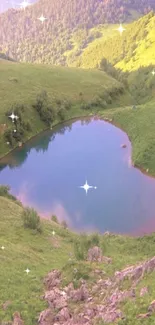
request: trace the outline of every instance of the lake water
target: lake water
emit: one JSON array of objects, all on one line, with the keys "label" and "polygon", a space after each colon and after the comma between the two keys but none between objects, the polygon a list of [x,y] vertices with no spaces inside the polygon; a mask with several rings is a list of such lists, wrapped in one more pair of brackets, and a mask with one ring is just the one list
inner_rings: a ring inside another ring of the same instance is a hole
[{"label": "lake water", "polygon": [[[117,233],[136,234],[141,234],[148,232],[155,231],[155,179],[141,173],[141,171],[131,166],[131,145],[127,136],[123,131],[104,121],[90,119],[92,120],[84,120],[67,123],[41,134],[13,152],[0,165],[0,184],[8,184],[11,188],[11,192],[21,200],[23,204],[33,207],[39,212],[41,216],[46,217],[56,214],[60,220],[65,220],[71,228],[77,231],[100,231],[101,233],[108,231]],[[86,179],[89,185],[96,186],[98,189],[89,189],[87,195],[84,189],[79,187],[85,184]],[[127,144],[126,148],[120,148],[123,143]]]}]

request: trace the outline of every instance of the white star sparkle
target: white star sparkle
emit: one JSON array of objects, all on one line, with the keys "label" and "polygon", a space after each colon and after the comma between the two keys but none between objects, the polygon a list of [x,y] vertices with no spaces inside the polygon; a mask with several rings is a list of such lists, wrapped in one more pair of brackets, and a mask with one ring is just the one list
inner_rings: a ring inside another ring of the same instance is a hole
[{"label": "white star sparkle", "polygon": [[3,250],[6,248],[3,246],[0,248]]},{"label": "white star sparkle", "polygon": [[15,118],[17,120],[19,117],[15,115],[14,114],[13,112],[9,117],[13,120],[12,121],[13,123]]},{"label": "white star sparkle", "polygon": [[118,29],[115,30],[119,31],[120,34],[124,33],[122,32],[125,31],[125,30],[122,25],[121,23]]},{"label": "white star sparkle", "polygon": [[152,73],[153,77],[155,74],[155,70],[153,70]]},{"label": "white star sparkle", "polygon": [[42,23],[46,20],[48,19],[44,17],[43,14],[38,18]]},{"label": "white star sparkle", "polygon": [[86,195],[87,194],[88,190],[92,188],[97,189],[96,185],[95,187],[93,186],[88,185],[87,180],[86,179],[86,183],[82,186],[79,187],[82,188],[86,191]]},{"label": "white star sparkle", "polygon": [[31,271],[27,268],[25,271],[27,274]]},{"label": "white star sparkle", "polygon": [[17,130],[14,130],[14,132],[17,132]]},{"label": "white star sparkle", "polygon": [[26,7],[32,4],[30,4],[30,3],[25,0],[23,2],[19,4],[21,7],[22,8],[25,10]]}]

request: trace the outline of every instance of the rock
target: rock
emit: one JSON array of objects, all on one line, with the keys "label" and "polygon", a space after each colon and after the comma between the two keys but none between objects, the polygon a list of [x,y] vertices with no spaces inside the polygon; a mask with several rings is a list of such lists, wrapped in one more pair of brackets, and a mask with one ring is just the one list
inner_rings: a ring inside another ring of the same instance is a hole
[{"label": "rock", "polygon": [[60,310],[59,313],[55,316],[55,320],[63,323],[64,325],[64,322],[68,321],[71,317],[71,315],[68,308],[66,307],[62,309],[61,308],[61,312]]},{"label": "rock", "polygon": [[11,303],[12,302],[8,300],[8,301],[5,302],[2,306],[3,310],[6,310]]},{"label": "rock", "polygon": [[126,291],[119,291],[118,287],[109,299],[109,303],[113,305],[114,306],[115,306],[119,303],[128,298],[134,298],[135,296],[135,292],[134,290]]},{"label": "rock", "polygon": [[58,270],[54,270],[50,272],[44,280],[44,283],[48,289],[49,290],[50,290],[55,287],[58,286],[59,286],[59,285],[61,281],[60,276],[61,278],[61,272]]},{"label": "rock", "polygon": [[47,309],[45,310],[42,312],[41,312],[39,317],[38,322],[40,325],[51,325],[53,322],[54,317],[53,319],[53,313],[51,309]]},{"label": "rock", "polygon": [[149,171],[149,169],[146,169],[147,174]]},{"label": "rock", "polygon": [[102,259],[102,261],[108,264],[112,263],[112,259],[109,257],[103,256]]},{"label": "rock", "polygon": [[148,293],[148,289],[149,288],[145,287],[141,289],[140,292],[140,297],[141,297]]},{"label": "rock", "polygon": [[107,310],[107,312],[102,316],[102,320],[103,319],[105,323],[111,323],[116,321],[116,320],[124,318],[123,314],[120,310],[116,310],[115,309],[111,310]]},{"label": "rock", "polygon": [[55,307],[53,308],[61,309],[67,306],[67,298],[68,298],[66,293],[63,291],[61,291],[57,288],[53,288],[55,289],[45,292],[45,294],[44,299],[48,301],[50,307]]},{"label": "rock", "polygon": [[58,310],[63,308],[66,307],[67,307],[67,304],[68,306],[66,299],[64,297],[60,297],[54,301],[53,304],[54,308],[58,309]]},{"label": "rock", "polygon": [[78,301],[82,301],[86,300],[89,296],[89,295],[86,285],[81,285],[81,287],[79,289],[75,290],[70,293],[70,297],[73,301],[77,302]]},{"label": "rock", "polygon": [[155,300],[153,300],[150,305],[148,309],[148,312],[152,313],[155,312]]},{"label": "rock", "polygon": [[97,247],[99,246],[94,246],[94,247],[89,249],[88,251],[87,260],[91,262],[101,262],[102,260],[102,252],[101,248]]},{"label": "rock", "polygon": [[141,314],[137,315],[137,318],[140,319],[144,319],[149,317],[150,315],[150,313],[145,313],[147,314]]},{"label": "rock", "polygon": [[128,146],[126,144],[122,144],[121,147],[122,148],[126,148]]},{"label": "rock", "polygon": [[20,313],[19,312],[15,312],[13,315],[13,321],[12,325],[24,325],[24,323],[20,316]]}]

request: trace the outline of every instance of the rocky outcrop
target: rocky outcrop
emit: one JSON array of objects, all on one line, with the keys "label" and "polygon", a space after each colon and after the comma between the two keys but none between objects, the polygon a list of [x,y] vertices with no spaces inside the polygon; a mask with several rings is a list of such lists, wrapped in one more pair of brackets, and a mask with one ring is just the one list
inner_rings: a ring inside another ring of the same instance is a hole
[{"label": "rocky outcrop", "polygon": [[[97,321],[102,320],[105,324],[114,323],[122,319],[125,319],[125,316],[120,309],[121,303],[126,300],[135,300],[136,298],[135,288],[138,281],[140,281],[147,272],[151,272],[155,270],[155,257],[152,258],[138,265],[133,265],[118,272],[115,272],[114,276],[110,278],[105,278],[106,274],[100,270],[94,270],[94,274],[100,277],[93,286],[88,288],[86,281],[81,279],[81,286],[76,290],[72,282],[67,286],[63,288],[61,286],[61,273],[56,270],[51,271],[46,278],[44,282],[47,290],[43,298],[48,302],[49,308],[41,313],[38,321],[38,325],[93,325],[97,323]],[[100,248],[96,246],[88,250],[87,260],[91,262],[101,262],[105,263],[105,257],[103,256]],[[137,318],[141,319],[149,317],[155,312],[155,300],[151,302],[147,313],[137,315]],[[123,283],[121,282],[126,279],[130,279],[130,290],[119,290]],[[143,287],[140,291],[140,297],[148,293],[148,287]],[[109,258],[107,258],[107,262],[109,262]]]},{"label": "rocky outcrop", "polygon": [[61,272],[58,270],[54,270],[50,272],[47,276],[44,281],[44,283],[47,289],[50,290],[55,287],[59,286],[59,285],[61,281]]},{"label": "rocky outcrop", "polygon": [[88,261],[93,262],[99,262],[108,263],[108,264],[112,262],[112,259],[108,257],[102,255],[102,251],[100,247],[96,246],[93,247],[88,250],[87,259]]},{"label": "rocky outcrop", "polygon": [[97,247],[99,246],[94,246],[94,247],[89,249],[88,251],[87,260],[91,262],[102,262],[102,252],[101,248]]},{"label": "rocky outcrop", "polygon": [[15,312],[13,315],[13,321],[12,325],[24,325],[24,324],[23,320],[22,320],[19,312]]}]

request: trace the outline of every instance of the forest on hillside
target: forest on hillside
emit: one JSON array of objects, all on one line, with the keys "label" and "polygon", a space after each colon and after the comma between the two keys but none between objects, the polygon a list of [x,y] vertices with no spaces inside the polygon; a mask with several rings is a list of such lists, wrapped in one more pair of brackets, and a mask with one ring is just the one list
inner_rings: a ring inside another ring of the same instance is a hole
[{"label": "forest on hillside", "polygon": [[[78,45],[76,55],[78,56],[85,47],[96,38],[100,37],[100,33],[90,29],[101,24],[127,22],[131,17],[131,9],[144,14],[148,13],[151,9],[155,9],[155,0],[95,0],[52,0],[41,0],[32,6],[28,6],[25,10],[19,10],[11,9],[0,15],[0,52],[4,52],[8,56],[20,61],[42,63],[66,65],[66,61],[65,52],[73,50],[75,39]],[[38,19],[41,15],[42,14],[48,19],[42,24]]]}]

